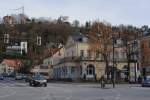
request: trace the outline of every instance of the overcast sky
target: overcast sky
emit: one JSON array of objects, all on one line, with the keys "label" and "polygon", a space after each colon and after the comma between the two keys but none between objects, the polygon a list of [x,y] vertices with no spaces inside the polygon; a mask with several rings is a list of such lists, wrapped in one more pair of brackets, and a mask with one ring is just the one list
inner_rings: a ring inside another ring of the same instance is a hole
[{"label": "overcast sky", "polygon": [[69,20],[71,21],[76,19],[82,22],[82,23],[89,20],[94,20],[98,19],[101,20],[105,20],[113,24],[113,25],[120,24],[130,24],[138,26],[146,25],[150,25],[150,0],[1,0],[0,5],[0,17],[1,17],[8,14],[14,13],[18,13],[17,11],[9,10],[11,9],[15,9],[20,7],[23,6],[25,7],[25,14],[29,16],[30,17],[47,17],[56,18],[60,16],[61,15],[69,16]]}]

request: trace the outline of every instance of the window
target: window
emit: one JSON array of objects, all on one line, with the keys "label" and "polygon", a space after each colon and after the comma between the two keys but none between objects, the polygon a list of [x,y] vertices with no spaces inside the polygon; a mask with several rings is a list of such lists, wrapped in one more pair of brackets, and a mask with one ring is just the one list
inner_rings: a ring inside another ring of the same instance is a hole
[{"label": "window", "polygon": [[122,52],[122,58],[124,59],[128,58],[126,56],[126,52]]},{"label": "window", "polygon": [[82,75],[82,66],[80,66],[80,75]]},{"label": "window", "polygon": [[[100,60],[104,60],[103,54],[101,53],[99,54],[100,58],[99,56]],[[111,59],[111,54],[110,57]]]},{"label": "window", "polygon": [[74,57],[74,53],[72,49],[72,56],[71,54],[73,60]]},{"label": "window", "polygon": [[84,57],[84,50],[80,50],[80,57]]},{"label": "window", "polygon": [[119,56],[119,54],[116,50],[115,53],[114,57],[115,56],[114,58],[117,59]]},{"label": "window", "polygon": [[144,43],[143,42],[141,46],[142,46],[143,49],[144,47]]},{"label": "window", "polygon": [[115,39],[113,40],[115,45],[118,43],[118,40]]},{"label": "window", "polygon": [[9,43],[9,34],[4,34],[4,43]]},{"label": "window", "polygon": [[87,57],[91,57],[91,51],[89,49],[87,52]]},{"label": "window", "polygon": [[75,72],[75,67],[71,67],[71,74],[74,74]]},{"label": "window", "polygon": [[145,56],[143,56],[142,58],[143,64],[145,61]]},{"label": "window", "polygon": [[67,58],[69,56],[69,52],[67,52]]},{"label": "window", "polygon": [[95,67],[94,66],[90,64],[91,65],[87,66],[87,75],[95,75]]},{"label": "window", "polygon": [[25,49],[25,43],[23,43],[23,49]]},{"label": "window", "polygon": [[98,51],[96,51],[96,58],[99,58],[100,56],[100,52]]},{"label": "window", "polygon": [[37,45],[40,46],[41,44],[41,38],[42,40],[41,36],[37,36]]},{"label": "window", "polygon": [[19,43],[16,42],[14,45],[17,46],[19,46]]}]

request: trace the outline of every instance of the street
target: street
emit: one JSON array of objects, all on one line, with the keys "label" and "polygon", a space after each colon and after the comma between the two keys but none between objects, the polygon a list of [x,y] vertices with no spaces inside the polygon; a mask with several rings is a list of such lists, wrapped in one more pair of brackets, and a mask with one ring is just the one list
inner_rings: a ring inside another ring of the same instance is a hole
[{"label": "street", "polygon": [[112,88],[112,85],[106,85],[106,87],[105,89],[101,89],[99,84],[79,83],[48,83],[48,86],[46,87],[29,87],[28,83],[26,83],[22,81],[18,81],[11,79],[7,79],[3,80],[0,80],[0,100],[150,100],[150,88],[143,88],[138,85],[129,85],[127,84],[117,85],[116,88]]}]

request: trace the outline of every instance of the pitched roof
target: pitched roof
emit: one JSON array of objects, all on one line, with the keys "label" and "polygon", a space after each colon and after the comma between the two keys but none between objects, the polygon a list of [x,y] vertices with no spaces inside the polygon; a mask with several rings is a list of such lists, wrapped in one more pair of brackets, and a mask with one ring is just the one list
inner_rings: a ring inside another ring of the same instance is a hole
[{"label": "pitched roof", "polygon": [[20,60],[7,59],[5,59],[1,62],[4,64],[6,64],[10,67],[18,68],[21,67],[22,63]]},{"label": "pitched roof", "polygon": [[56,52],[60,50],[60,48],[48,48],[50,49],[45,49],[43,54],[44,58],[49,57],[56,53]]},{"label": "pitched roof", "polygon": [[74,41],[79,42],[86,43],[88,40],[88,38],[82,34],[78,35],[75,35],[71,36]]}]

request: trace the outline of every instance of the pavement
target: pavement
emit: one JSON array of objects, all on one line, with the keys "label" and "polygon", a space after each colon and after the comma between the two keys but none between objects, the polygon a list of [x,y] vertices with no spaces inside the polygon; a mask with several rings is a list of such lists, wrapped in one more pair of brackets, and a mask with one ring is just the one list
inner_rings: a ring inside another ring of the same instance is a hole
[{"label": "pavement", "polygon": [[31,87],[26,83],[22,81],[17,81],[13,79],[9,78],[8,79],[2,80],[0,80],[0,100],[135,100],[150,100],[150,88],[144,88],[139,85],[135,84],[135,85],[128,84],[124,84],[116,85],[116,87],[114,89],[111,84],[105,86],[107,87],[103,89],[101,89],[100,84],[79,83],[48,83],[48,86],[46,87]]}]

